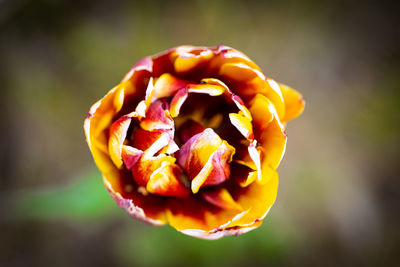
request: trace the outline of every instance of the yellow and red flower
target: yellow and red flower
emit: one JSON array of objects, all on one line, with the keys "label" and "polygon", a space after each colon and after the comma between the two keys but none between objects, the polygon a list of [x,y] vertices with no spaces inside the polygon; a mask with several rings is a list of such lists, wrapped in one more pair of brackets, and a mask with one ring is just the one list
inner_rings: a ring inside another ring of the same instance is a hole
[{"label": "yellow and red flower", "polygon": [[105,186],[118,205],[134,217],[155,225],[169,224],[176,229],[186,234],[205,239],[215,239],[228,235],[238,235],[258,227],[275,200],[278,186],[278,175],[276,170],[284,154],[287,137],[284,130],[286,122],[298,116],[304,108],[304,102],[298,92],[265,76],[257,65],[242,53],[232,48],[221,45],[213,48],[186,46],[176,47],[151,57],[147,57],[138,62],[126,75],[120,83],[92,106],[84,124],[87,141],[96,163],[102,173]]}]

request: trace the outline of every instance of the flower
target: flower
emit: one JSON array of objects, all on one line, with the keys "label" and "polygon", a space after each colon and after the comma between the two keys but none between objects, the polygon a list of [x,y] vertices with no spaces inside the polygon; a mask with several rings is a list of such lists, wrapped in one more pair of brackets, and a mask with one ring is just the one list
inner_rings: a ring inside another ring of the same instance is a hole
[{"label": "flower", "polygon": [[304,108],[304,102],[298,92],[265,76],[257,65],[241,52],[226,46],[220,45],[212,48],[205,47],[179,46],[139,61],[125,76],[121,82],[90,108],[84,127],[87,141],[96,163],[103,175],[103,181],[109,193],[119,206],[124,209],[132,216],[154,225],[169,224],[182,233],[205,239],[216,239],[228,235],[237,235],[259,227],[275,200],[278,186],[277,168],[285,151],[287,137],[284,130],[286,122],[298,116]]}]

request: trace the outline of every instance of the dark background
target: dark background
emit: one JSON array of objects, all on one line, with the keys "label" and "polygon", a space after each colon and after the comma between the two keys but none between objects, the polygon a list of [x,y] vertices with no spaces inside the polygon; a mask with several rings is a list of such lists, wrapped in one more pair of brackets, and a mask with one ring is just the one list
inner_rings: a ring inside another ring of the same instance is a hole
[{"label": "dark background", "polygon": [[[243,266],[256,265],[275,266],[399,266],[400,224],[399,160],[400,102],[400,35],[398,19],[400,11],[395,1],[222,1],[132,1],[2,0],[0,4],[0,167],[0,266]],[[276,203],[260,228],[239,237],[229,237],[216,241],[204,241],[185,236],[168,227],[151,227],[132,219],[116,206],[106,192],[85,141],[82,123],[90,106],[118,83],[131,66],[143,57],[182,44],[213,46],[221,43],[239,49],[256,62],[268,76],[292,86],[303,93],[307,106],[301,117],[289,123],[287,131],[289,136],[286,154],[279,168],[280,186]]]}]

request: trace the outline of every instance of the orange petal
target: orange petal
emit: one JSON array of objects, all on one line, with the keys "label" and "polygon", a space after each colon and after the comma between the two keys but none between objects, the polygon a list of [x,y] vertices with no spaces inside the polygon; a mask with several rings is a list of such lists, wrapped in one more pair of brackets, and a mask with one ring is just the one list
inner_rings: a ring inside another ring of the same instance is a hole
[{"label": "orange petal", "polygon": [[249,81],[255,78],[256,77],[260,77],[261,79],[265,79],[265,77],[259,70],[251,68],[251,67],[244,63],[227,63],[222,65],[220,69],[219,74],[229,80],[238,81],[240,82],[245,81]]},{"label": "orange petal", "polygon": [[91,151],[96,164],[102,173],[106,175],[110,172],[113,172],[114,165],[109,156],[108,143],[108,131],[114,117],[122,108],[125,95],[134,94],[135,91],[130,82],[128,81],[120,84],[107,93],[107,95],[97,102],[90,108],[89,113],[84,123],[84,128],[87,142]]},{"label": "orange petal", "polygon": [[180,167],[175,164],[171,163],[167,161],[164,161],[159,168],[154,171],[151,175],[146,188],[148,192],[152,193],[166,196],[185,197],[189,196],[190,193],[188,189],[179,181],[179,177],[182,175],[182,171]]},{"label": "orange petal", "polygon": [[278,84],[273,80],[269,78],[266,79],[268,86],[269,84],[269,89],[265,94],[265,95],[274,105],[278,115],[280,119],[283,119],[285,112],[285,107],[283,98],[281,90]]},{"label": "orange petal", "polygon": [[242,211],[242,210],[241,206],[236,203],[227,189],[220,187],[219,188],[215,188],[207,190],[202,190],[201,194],[205,200],[214,205],[221,208],[225,209],[229,209],[238,211]]},{"label": "orange petal", "polygon": [[181,46],[176,49],[175,53],[171,54],[171,58],[175,58],[174,65],[175,72],[179,74],[187,73],[195,70],[205,65],[214,55],[212,51],[208,49],[200,48],[196,48],[188,46]]},{"label": "orange petal", "polygon": [[275,116],[273,120],[261,135],[259,141],[263,150],[263,165],[267,164],[272,170],[276,170],[284,154],[286,146],[287,136],[284,131],[283,126]]},{"label": "orange petal", "polygon": [[154,97],[158,98],[169,97],[175,95],[177,91],[181,89],[186,87],[186,86],[189,82],[178,78],[168,73],[164,73],[157,79],[154,85],[154,91],[155,89]]},{"label": "orange petal", "polygon": [[175,163],[175,158],[170,156],[162,155],[160,155],[156,157],[152,157],[148,158],[143,155],[137,163],[133,166],[132,171],[132,175],[134,180],[141,186],[146,187],[149,180],[152,174],[159,168],[160,168],[163,162],[171,163]]},{"label": "orange petal", "polygon": [[273,119],[274,117],[275,108],[271,102],[268,98],[261,94],[257,94],[253,99],[251,103],[249,108],[251,115],[253,119],[253,122],[259,131],[260,132],[264,131],[264,130],[269,124]]},{"label": "orange petal", "polygon": [[282,91],[282,93],[285,105],[285,115],[282,121],[286,122],[299,116],[302,112],[305,106],[305,102],[303,99],[301,94],[294,89],[288,86],[283,84],[279,84]]}]

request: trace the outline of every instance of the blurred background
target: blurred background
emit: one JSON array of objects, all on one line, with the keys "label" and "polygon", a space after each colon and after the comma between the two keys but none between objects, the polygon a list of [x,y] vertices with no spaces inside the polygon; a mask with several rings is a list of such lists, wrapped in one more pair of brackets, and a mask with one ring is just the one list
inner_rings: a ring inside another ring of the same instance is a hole
[{"label": "blurred background", "polygon": [[[0,143],[0,266],[194,266],[321,266],[399,266],[400,230],[399,134],[400,128],[400,52],[399,9],[396,1],[238,1],[133,1],[1,0],[0,5],[0,116],[1,120]],[[126,72],[140,59],[170,47],[185,44],[213,46],[221,43],[231,46],[245,53],[259,65],[267,76],[292,86],[302,92],[307,104],[302,116],[289,123],[287,131],[289,137],[286,154],[279,168],[280,184],[277,200],[261,227],[240,237],[229,237],[216,241],[204,241],[185,236],[168,227],[152,227],[131,218],[112,201],[105,189],[85,141],[83,123],[89,107],[119,82]]]}]

